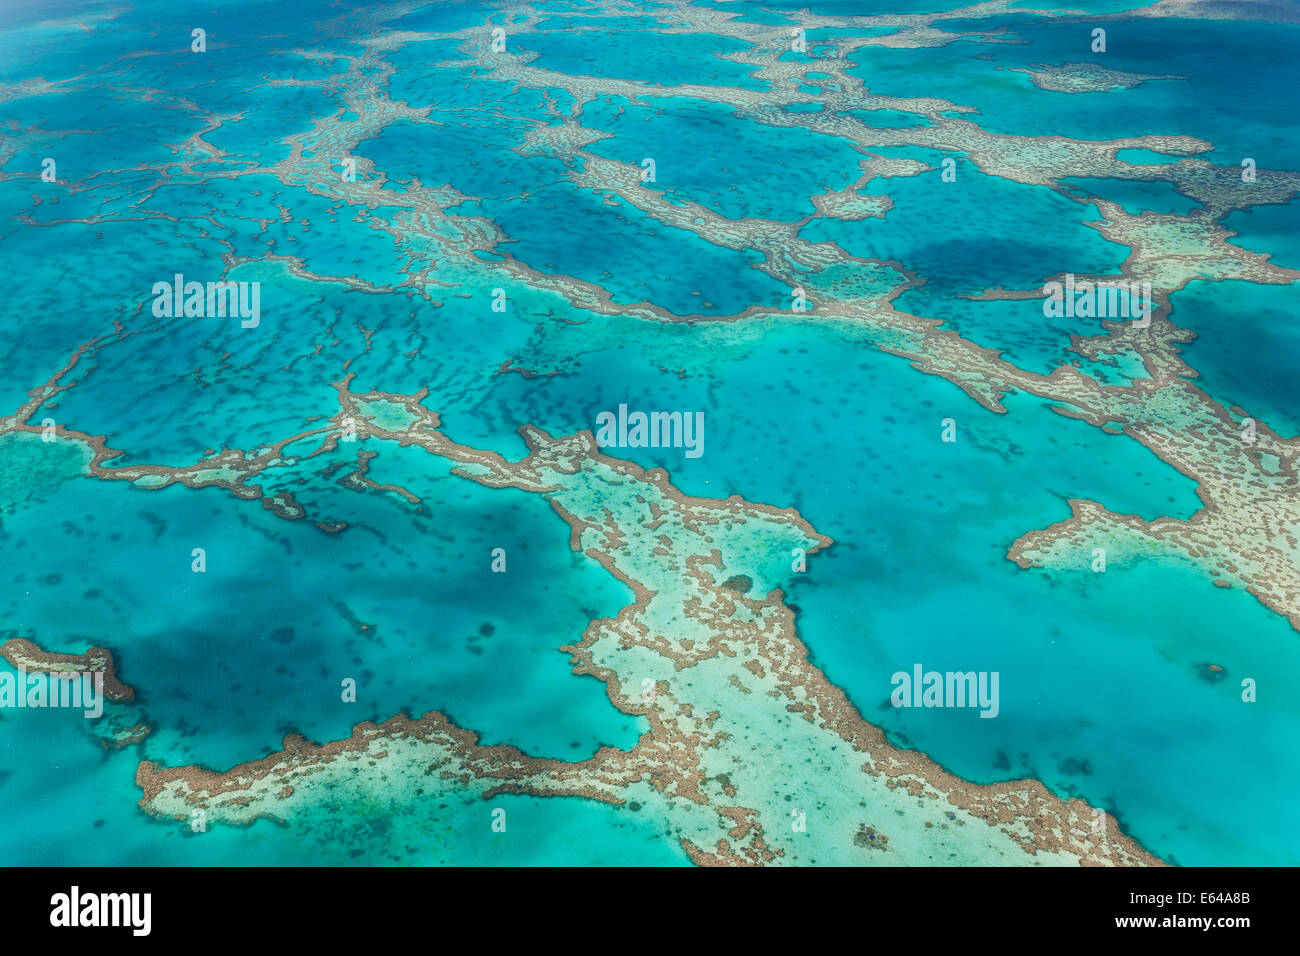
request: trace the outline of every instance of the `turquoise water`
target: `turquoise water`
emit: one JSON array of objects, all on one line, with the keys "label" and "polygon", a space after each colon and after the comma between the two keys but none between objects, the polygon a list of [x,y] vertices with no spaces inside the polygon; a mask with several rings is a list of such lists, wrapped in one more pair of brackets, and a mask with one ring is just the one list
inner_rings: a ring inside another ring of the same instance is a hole
[{"label": "turquoise water", "polygon": [[1294,322],[1294,291],[1289,287],[1228,282],[1204,284],[1173,294],[1173,321],[1197,332],[1197,338],[1182,349],[1187,362],[1200,373],[1196,381],[1205,390],[1269,423],[1279,434],[1290,438],[1300,434],[1300,388],[1293,373],[1295,352],[1300,346],[1300,331]]},{"label": "turquoise water", "polygon": [[[1105,576],[1081,572],[1021,572],[1004,554],[1021,532],[1069,517],[1069,497],[1092,497],[1118,513],[1187,518],[1200,506],[1193,483],[1130,441],[1061,417],[1030,396],[1009,400],[1007,416],[979,410],[946,382],[916,375],[898,358],[848,352],[829,333],[768,331],[761,350],[738,350],[708,370],[708,391],[728,396],[726,404],[704,405],[704,383],[628,382],[636,369],[596,353],[577,375],[546,382],[547,405],[567,407],[594,393],[596,408],[622,394],[635,403],[653,393],[669,407],[705,407],[713,426],[707,467],[662,453],[629,451],[638,461],[668,467],[679,487],[691,494],[721,496],[734,492],[796,508],[839,543],[816,560],[815,574],[790,581],[801,634],[832,681],[842,685],[866,716],[960,775],[983,781],[1039,777],[1060,794],[1075,794],[1115,812],[1137,838],[1184,863],[1290,862],[1295,845],[1268,839],[1274,825],[1250,814],[1257,801],[1280,806],[1299,783],[1285,735],[1297,733],[1300,709],[1283,695],[1247,708],[1237,700],[1240,677],[1267,674],[1284,688],[1300,677],[1300,656],[1287,623],[1240,591],[1224,592],[1174,561],[1111,566]],[[918,662],[943,670],[1000,670],[1005,720],[984,721],[967,712],[889,708],[890,674]],[[765,453],[767,436],[802,433],[806,457],[775,462]],[[957,416],[960,438],[952,447],[939,443],[940,419]],[[1209,685],[1196,671],[1206,661],[1225,667],[1231,680]],[[1239,781],[1262,765],[1270,776],[1247,793]],[[1030,480],[1048,461],[1056,463],[1048,480]],[[581,422],[552,419],[547,427],[576,427]]]},{"label": "turquoise water", "polygon": [[728,218],[757,218],[793,222],[815,213],[810,197],[823,190],[840,189],[858,179],[857,165],[864,158],[859,151],[843,140],[802,130],[779,130],[735,115],[735,110],[725,104],[669,100],[650,106],[631,104],[619,97],[584,107],[583,125],[614,135],[593,145],[591,152],[608,159],[639,164],[644,156],[655,159],[656,182],[646,187],[677,200],[699,204]]},{"label": "turquoise water", "polygon": [[1270,255],[1272,263],[1290,269],[1300,269],[1300,208],[1293,202],[1277,205],[1260,205],[1231,213],[1223,219],[1223,227],[1236,234],[1228,240],[1231,244],[1253,251]]},{"label": "turquoise water", "polygon": [[[788,286],[759,269],[760,250],[722,247],[569,175],[590,161],[570,149],[528,149],[529,135],[567,119],[602,137],[580,148],[615,163],[656,159],[655,193],[730,218],[797,222],[815,214],[812,196],[856,184],[870,154],[925,163],[920,175],[872,178],[859,192],[893,200],[883,219],[811,218],[798,238],[906,267],[922,282],[892,300],[1038,373],[1076,359],[1070,336],[1100,334],[1099,322],[1044,318],[1040,302],[963,299],[991,288],[1032,289],[1052,274],[1118,272],[1129,252],[1093,229],[1097,206],[980,172],[961,152],[911,146],[862,148],[843,138],[764,122],[771,85],[722,55],[750,49],[733,36],[655,32],[656,4],[610,24],[557,1],[537,32],[511,31],[507,47],[538,69],[585,79],[585,94],[496,78],[452,37],[417,38],[383,53],[362,84],[342,76],[369,31],[480,31],[510,17],[472,4],[439,4],[366,27],[357,5],[304,4],[290,29],[251,4],[212,11],[207,59],[187,52],[191,16],[156,3],[81,28],[50,23],[45,5],[0,14],[0,80],[70,82],[6,100],[0,143],[0,242],[13,283],[0,308],[0,418],[63,366],[78,345],[120,328],[132,334],[86,357],[45,415],[123,451],[111,464],[180,464],[317,428],[338,408],[332,383],[427,395],[453,441],[520,457],[524,424],[568,435],[615,406],[703,410],[709,429],[701,459],[670,449],[620,449],[621,457],[665,469],[683,493],[794,507],[834,543],[803,575],[779,574],[814,662],[891,738],[977,783],[1031,777],[1111,811],[1151,851],[1178,864],[1296,864],[1300,647],[1284,618],[1169,557],[1113,562],[1108,571],[1019,569],[1005,554],[1019,535],[1069,517],[1068,498],[1094,499],[1115,513],[1189,518],[1200,506],[1194,483],[1138,444],[1057,414],[1041,399],[1013,393],[994,415],[949,382],[881,351],[854,325],[790,315]],[[289,491],[312,517],[290,522],[218,488],[150,490],[80,477],[76,453],[51,460],[0,436],[0,638],[24,635],[53,650],[111,647],[153,733],[140,745],[106,754],[74,715],[0,711],[0,862],[76,864],[334,863],[684,865],[684,851],[650,813],[572,798],[410,801],[357,794],[356,832],[327,833],[338,807],[290,830],[265,822],[194,838],[139,811],[138,760],[224,769],[274,752],[291,731],[318,742],[347,736],[356,722],[440,710],[490,743],[567,761],[634,744],[644,729],[558,649],[632,600],[632,590],[569,545],[569,530],[542,496],[474,484],[422,450],[383,445],[368,477],[411,490],[421,501],[347,487],[359,447],[350,444],[259,478],[267,495]],[[1211,163],[1287,170],[1299,144],[1290,118],[1295,28],[1225,21],[1116,20],[1105,59],[1087,52],[1087,25],[1005,15],[939,23],[1028,41],[854,51],[852,71],[874,95],[942,97],[993,133],[1105,138],[1176,133],[1212,142]],[[1253,413],[1287,437],[1299,434],[1292,286],[1196,281],[1172,295],[1172,320],[1198,337],[1179,349],[1210,397]],[[913,666],[1000,671],[1002,717],[888,706],[891,673]],[[262,282],[259,335],[219,318],[154,318],[150,287],[178,272],[206,279]],[[1295,203],[1254,207],[1225,217],[1234,244],[1300,269]],[[1079,62],[1186,78],[1082,95],[1043,91],[1011,68]],[[1170,184],[1060,175],[1075,194],[1183,216],[1199,208]],[[507,259],[609,294],[604,311],[583,308],[498,266]],[[608,93],[608,79],[743,90],[728,101]],[[700,3],[762,26],[795,23],[793,6]],[[846,111],[891,135],[932,123],[902,110]],[[810,30],[813,53],[893,26]],[[339,185],[342,152],[367,160],[362,200]],[[622,310],[645,301],[690,323],[653,322]],[[1137,365],[1084,366],[1087,373],[1126,385]],[[1155,168],[1177,157],[1121,149],[1120,160]],[[863,5],[817,0],[815,14],[861,15]],[[59,182],[42,185],[34,174],[47,154],[59,161]],[[498,840],[486,814],[499,804],[513,822]],[[1239,703],[1242,677],[1260,678],[1259,703]],[[854,274],[893,277],[893,266],[853,265]],[[508,575],[489,569],[495,547],[507,549]],[[207,573],[189,570],[194,547],[207,550]],[[357,679],[357,702],[340,700],[340,681]],[[958,442],[940,442],[943,419],[956,419]],[[942,3],[914,0],[891,11],[929,11]],[[952,156],[958,180],[942,182],[939,163]],[[721,323],[758,305],[776,313]],[[429,115],[392,118],[396,101]],[[498,373],[507,361],[538,376]],[[325,535],[314,519],[349,525]]]},{"label": "turquoise water", "polygon": [[[1098,219],[1095,207],[1075,203],[1048,190],[982,175],[965,159],[956,160],[956,181],[948,183],[941,180],[940,165],[943,153],[931,150],[897,148],[881,150],[882,154],[919,160],[934,168],[921,175],[868,184],[864,192],[887,192],[895,205],[884,218],[849,221],[822,219],[813,221],[800,232],[809,241],[835,241],[850,253],[865,257],[899,259],[926,277],[925,293],[938,296],[974,294],[1000,286],[1011,289],[1038,288],[1054,271],[1109,274],[1119,268],[1126,253],[1081,223]],[[1023,308],[1041,310],[1041,302],[1019,304]],[[1050,262],[1053,272],[1043,269]]]},{"label": "turquoise water", "polygon": [[[105,756],[78,725],[83,718],[65,713],[24,711],[0,719],[6,741],[4,790],[11,807],[21,807],[23,822],[58,819],[59,827],[6,826],[0,833],[0,858],[8,864],[37,860],[48,866],[171,866],[322,865],[594,865],[682,866],[689,862],[678,845],[645,814],[577,798],[555,799],[502,795],[490,800],[448,800],[422,805],[359,805],[354,831],[317,831],[309,821],[290,828],[262,820],[247,828],[214,826],[199,835],[171,826],[142,826],[137,803],[140,792],[132,780],[138,755],[125,751]],[[492,809],[506,810],[506,832],[491,832]]]},{"label": "turquoise water", "polygon": [[[599,681],[572,677],[561,644],[577,639],[591,618],[611,615],[630,600],[630,592],[591,561],[567,550],[568,532],[542,500],[513,491],[491,491],[449,476],[423,452],[408,450],[386,455],[385,479],[408,479],[426,503],[421,513],[395,497],[359,497],[332,486],[310,487],[298,497],[328,513],[346,508],[349,532],[325,537],[308,522],[289,523],[241,506],[217,488],[196,492],[176,487],[153,493],[79,480],[58,490],[85,571],[74,578],[66,571],[66,554],[39,547],[47,517],[27,508],[6,519],[7,550],[22,562],[2,585],[9,628],[39,628],[50,645],[105,642],[130,633],[122,664],[141,688],[141,704],[159,728],[149,747],[168,747],[169,758],[223,767],[272,752],[292,729],[319,741],[347,735],[355,722],[440,709],[473,725],[488,743],[512,743],[537,755],[581,759],[603,744],[629,746],[637,737],[632,719],[613,710]],[[500,546],[509,556],[506,576],[490,572],[491,551]],[[350,676],[359,686],[357,703],[342,703],[339,683]],[[192,573],[190,551],[197,546],[207,550],[207,573]],[[551,643],[536,640],[535,621],[547,620]],[[186,733],[208,719],[214,726],[195,737]],[[53,575],[62,577],[58,587],[33,587]],[[340,568],[346,573],[347,588],[337,586]]]},{"label": "turquoise water", "polygon": [[539,54],[533,65],[549,70],[573,75],[628,80],[639,84],[673,86],[687,83],[758,90],[767,89],[770,84],[749,76],[754,68],[721,58],[721,54],[747,51],[748,45],[732,38],[704,35],[673,36],[639,30],[623,30],[616,28],[602,28],[597,32],[578,31],[531,34],[518,40],[516,46],[520,51]]},{"label": "turquoise water", "polygon": [[[1245,155],[1257,158],[1263,168],[1283,168],[1300,145],[1293,125],[1275,122],[1274,104],[1278,89],[1294,82],[1294,46],[1277,25],[1226,20],[1130,19],[1108,24],[1106,53],[1091,52],[1093,23],[1025,17],[995,22],[980,20],[945,21],[941,27],[947,32],[986,31],[995,25],[1016,43],[985,43],[965,38],[942,48],[899,51],[868,47],[854,52],[850,58],[859,65],[850,72],[864,81],[872,93],[894,96],[939,96],[960,105],[976,107],[982,128],[1007,135],[1037,135],[1045,128],[1058,135],[1094,140],[1131,136],[1184,134],[1209,141],[1215,148],[1201,156],[1219,164],[1237,164]],[[1146,75],[1173,75],[1183,79],[1151,80],[1135,88],[1071,94],[1036,89],[1028,75],[1010,70],[1068,63],[1091,63],[1113,70]],[[1195,102],[1195,132],[1188,132],[1187,103]]]},{"label": "turquoise water", "polygon": [[1147,211],[1185,216],[1202,206],[1199,202],[1178,192],[1172,183],[1161,181],[1150,182],[1080,177],[1071,177],[1061,180],[1062,184],[1075,188],[1082,196],[1095,197],[1119,203],[1128,214],[1139,215]]}]

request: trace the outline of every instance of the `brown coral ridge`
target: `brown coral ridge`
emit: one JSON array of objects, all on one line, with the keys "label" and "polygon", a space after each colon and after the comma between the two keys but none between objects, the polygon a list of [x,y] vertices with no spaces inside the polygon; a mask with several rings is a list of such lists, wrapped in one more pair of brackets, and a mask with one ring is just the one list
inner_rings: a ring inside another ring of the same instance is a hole
[{"label": "brown coral ridge", "polygon": [[139,744],[152,733],[152,728],[147,724],[142,722],[133,725],[117,729],[107,736],[100,739],[100,747],[106,751],[121,750]]},{"label": "brown coral ridge", "polygon": [[[487,794],[516,791],[507,782],[534,774],[560,772],[576,774],[600,765],[611,754],[622,754],[607,747],[589,760],[577,763],[530,757],[511,745],[479,746],[477,733],[455,726],[439,712],[429,712],[415,719],[401,713],[378,724],[367,721],[355,725],[352,736],[318,745],[295,733],[284,738],[282,751],[237,766],[222,774],[197,765],[167,768],[147,760],[137,765],[136,782],[144,792],[139,805],[146,809],[171,783],[183,783],[190,791],[187,802],[194,805],[248,804],[250,787],[264,778],[273,778],[280,785],[276,799],[287,800],[296,792],[286,781],[308,775],[330,760],[363,755],[377,738],[391,743],[403,740],[418,740],[435,746],[450,756],[435,759],[431,769],[449,772],[498,779],[501,785]],[[575,794],[610,803],[622,802],[609,794],[592,788],[560,788],[550,792]],[[240,822],[247,824],[276,815],[269,812],[256,814]]]},{"label": "brown coral ridge", "polygon": [[20,667],[29,672],[47,673],[54,676],[81,673],[104,673],[104,697],[115,702],[132,701],[136,695],[134,689],[117,679],[114,656],[109,650],[99,647],[91,647],[81,655],[47,652],[28,639],[14,638],[0,646],[0,655],[7,659],[14,667]]}]

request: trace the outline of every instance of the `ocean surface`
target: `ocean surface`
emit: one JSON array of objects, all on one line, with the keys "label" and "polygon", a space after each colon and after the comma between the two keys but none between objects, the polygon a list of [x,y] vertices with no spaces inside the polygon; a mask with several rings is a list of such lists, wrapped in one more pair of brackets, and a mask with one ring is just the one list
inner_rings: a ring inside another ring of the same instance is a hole
[{"label": "ocean surface", "polygon": [[[571,91],[496,80],[452,38],[402,38],[511,24],[513,6],[450,2],[385,6],[311,2],[205,4],[202,16],[169,3],[32,3],[0,11],[0,247],[8,286],[0,305],[0,418],[61,370],[80,344],[127,331],[70,371],[75,384],[36,414],[122,451],[104,467],[192,464],[213,449],[253,449],[321,425],[346,374],[354,391],[427,392],[452,441],[520,458],[522,425],[570,435],[616,406],[704,411],[706,454],[625,447],[617,456],[666,471],[683,494],[792,507],[834,544],[783,585],[812,660],[889,739],[976,783],[1030,778],[1110,812],[1151,853],[1180,865],[1300,864],[1300,640],[1286,619],[1241,589],[1215,589],[1193,564],[1165,554],[1113,563],[1106,574],[1021,568],[1005,554],[1019,536],[1070,517],[1070,498],[1097,500],[1115,513],[1187,519],[1202,506],[1195,482],[1133,440],[1057,414],[1048,401],[1015,391],[997,415],[949,381],[874,347],[851,323],[773,316],[791,297],[754,248],[720,246],[570,177],[575,158],[526,148],[528,137],[579,108]],[[575,675],[563,646],[634,599],[630,588],[580,552],[544,497],[468,482],[419,448],[387,446],[369,464],[369,478],[419,496],[359,494],[321,459],[258,479],[268,495],[289,490],[312,518],[293,522],[216,487],[151,490],[83,475],[84,454],[0,433],[0,640],[23,636],[54,652],[109,647],[152,732],[139,744],[108,750],[73,712],[0,709],[0,862],[7,864],[690,864],[659,820],[576,797],[505,796],[513,838],[492,840],[481,799],[448,800],[414,814],[381,804],[356,808],[353,834],[259,823],[196,835],[142,812],[134,768],[141,760],[222,770],[276,752],[289,732],[320,742],[348,736],[357,722],[437,710],[489,743],[568,761],[635,744],[645,721],[617,710],[597,678]],[[928,122],[921,114],[860,109],[855,118],[882,130],[880,147],[741,115],[726,95],[638,96],[607,81],[740,90],[761,100],[774,81],[730,58],[750,44],[723,34],[669,32],[657,19],[668,4],[534,3],[543,20],[508,40],[537,67],[588,80],[580,112],[589,154],[623,164],[656,159],[654,191],[725,218],[800,223],[799,238],[907,269],[921,280],[892,300],[1039,374],[1072,360],[1071,337],[1101,334],[1097,320],[1045,319],[1038,300],[967,299],[991,288],[1032,289],[1054,274],[1116,274],[1131,251],[1095,229],[1099,207],[1048,188],[986,174],[964,154],[896,140]],[[944,98],[991,134],[1103,140],[1188,135],[1212,144],[1197,160],[1293,171],[1300,144],[1293,113],[1299,25],[1171,17],[1106,20],[1113,41],[1103,59],[1088,52],[1086,24],[1009,12],[937,25],[969,36],[939,47],[853,49],[851,71],[880,96]],[[1300,434],[1293,285],[1196,281],[1171,294],[1171,321],[1197,336],[1178,348],[1209,397],[1250,410],[1286,438]],[[460,244],[486,219],[506,237],[491,254],[452,256],[400,205],[351,203],[325,182],[342,171],[328,131],[358,123],[359,176],[393,201],[414,189],[455,190],[441,241]],[[890,675],[913,666],[1001,672],[1001,715],[890,707]],[[155,318],[150,287],[177,275],[262,283],[258,336],[225,319]],[[960,190],[933,173],[868,180],[859,190],[893,200],[882,218],[818,218],[812,197],[857,184],[866,152],[936,168],[952,155]],[[1232,244],[1300,270],[1300,218],[1294,200],[1227,215]],[[1061,184],[1135,212],[1193,215],[1201,207],[1167,182],[1073,176]],[[873,3],[698,2],[698,8],[784,29],[803,7],[827,17],[941,9],[942,2]],[[1092,92],[1045,91],[1019,71],[1092,59],[1115,71],[1177,76]],[[526,274],[493,271],[503,257],[607,292],[606,311],[577,309]],[[809,30],[809,55],[888,29]],[[495,546],[511,554],[510,590],[484,570]],[[1268,675],[1256,704],[1240,703],[1240,678]],[[380,67],[347,70],[377,37]],[[357,703],[339,701],[339,675],[359,681]],[[1102,16],[1134,4],[1070,4]],[[43,158],[57,160],[57,183],[39,181]],[[191,549],[206,549],[207,573],[191,573]],[[206,29],[207,53],[190,52],[193,28]],[[313,521],[347,521],[345,532],[326,535]],[[633,314],[648,302],[679,322]],[[1142,374],[1140,364],[1111,370],[1122,383]],[[934,440],[951,417],[961,441]],[[492,288],[503,288],[510,307],[492,311]]]}]

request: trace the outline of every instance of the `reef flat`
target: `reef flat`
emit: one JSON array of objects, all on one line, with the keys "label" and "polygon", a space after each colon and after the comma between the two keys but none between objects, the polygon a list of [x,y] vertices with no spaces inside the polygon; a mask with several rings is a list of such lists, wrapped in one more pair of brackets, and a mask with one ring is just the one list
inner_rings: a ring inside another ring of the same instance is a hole
[{"label": "reef flat", "polygon": [[[393,813],[449,788],[493,797],[502,793],[579,796],[638,808],[662,820],[696,863],[949,864],[1014,863],[1027,853],[1036,862],[1134,865],[1158,862],[1121,833],[1114,819],[1078,800],[1062,802],[1034,780],[979,786],[954,778],[921,754],[892,746],[808,660],[781,590],[747,577],[772,565],[773,555],[808,556],[831,544],[794,513],[732,498],[713,500],[685,497],[662,470],[647,471],[600,454],[589,432],[560,440],[526,427],[527,456],[517,463],[451,442],[417,396],[349,393],[344,382],[335,423],[358,421],[360,437],[412,445],[457,463],[456,472],[471,481],[544,495],[571,530],[571,543],[629,586],[637,598],[614,618],[595,621],[568,650],[576,672],[601,679],[615,707],[645,718],[650,728],[630,751],[606,750],[575,764],[531,758],[513,747],[480,747],[475,736],[436,713],[357,726],[350,738],[321,746],[290,736],[282,752],[217,774],[199,767],[161,768],[146,760],[136,773],[147,812],[188,822],[196,807],[216,821],[244,824],[266,817],[289,823],[326,802],[322,795],[343,789],[389,800]],[[368,412],[371,403],[402,407],[411,422],[401,429],[384,428]],[[316,813],[312,826],[331,826]]]}]

